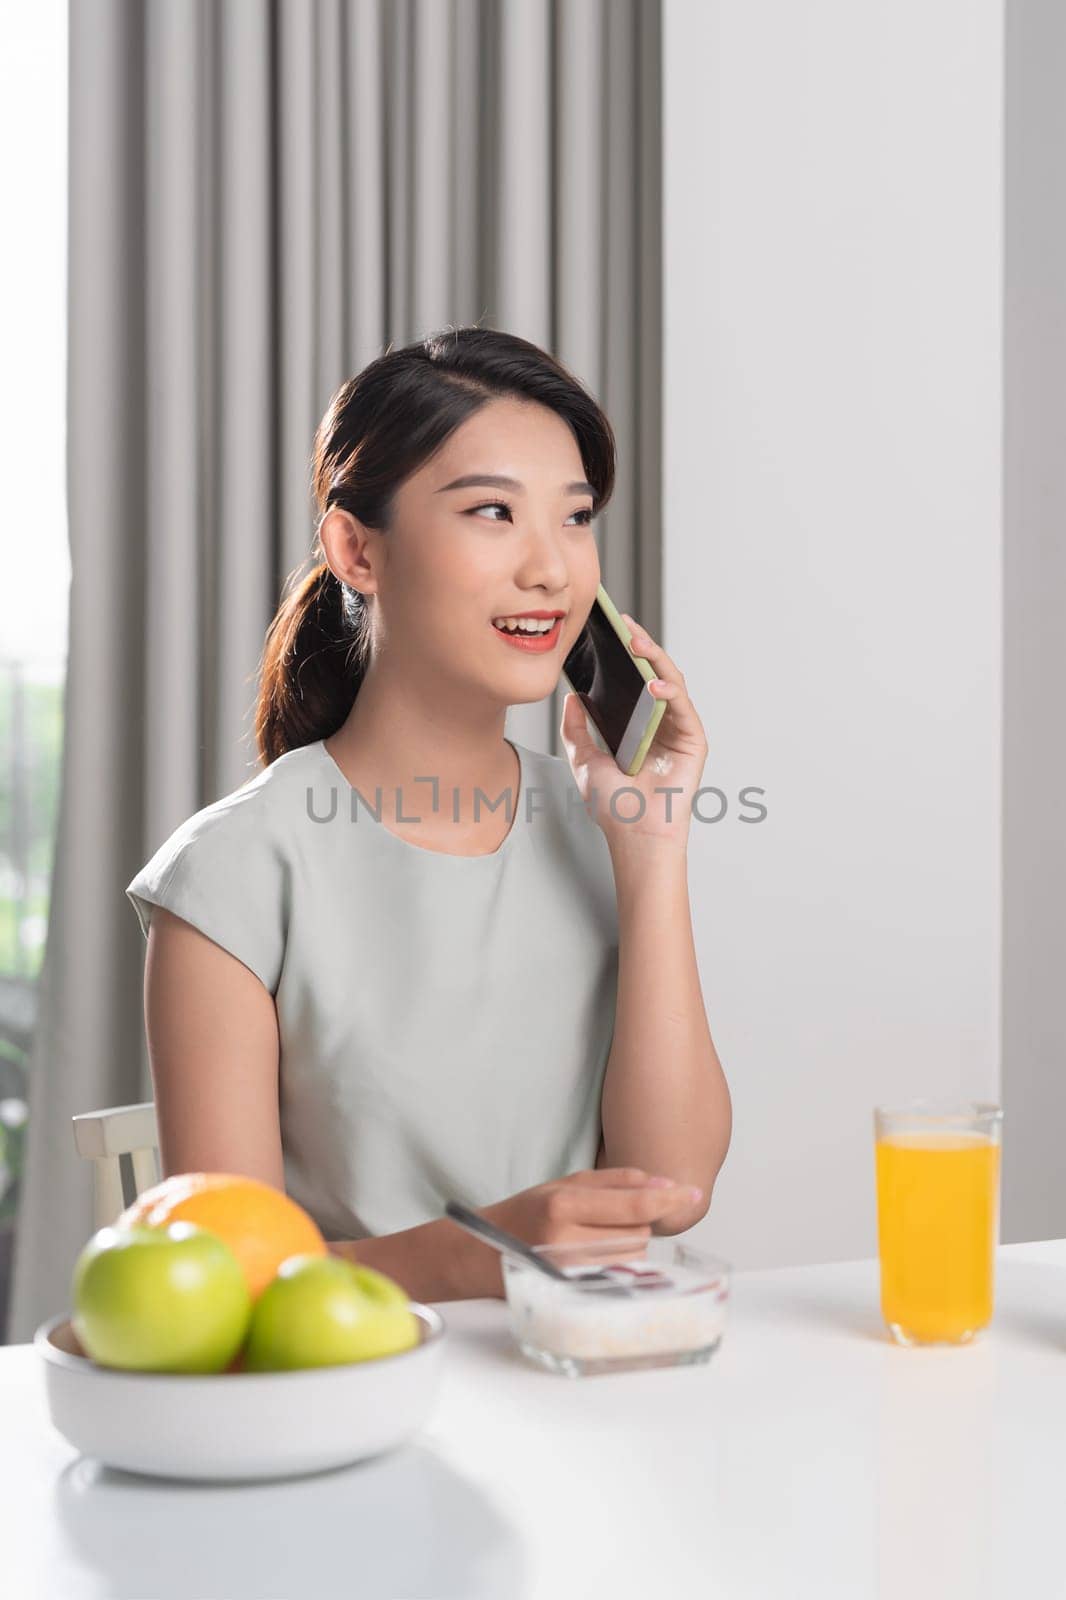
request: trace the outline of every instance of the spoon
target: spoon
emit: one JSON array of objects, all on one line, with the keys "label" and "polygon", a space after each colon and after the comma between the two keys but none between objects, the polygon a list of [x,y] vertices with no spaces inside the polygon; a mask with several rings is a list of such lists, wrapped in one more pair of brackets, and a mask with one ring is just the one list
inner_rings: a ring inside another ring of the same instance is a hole
[{"label": "spoon", "polygon": [[[593,1269],[576,1275],[567,1274],[520,1239],[455,1200],[448,1200],[445,1206],[445,1213],[461,1227],[506,1255],[515,1256],[552,1279],[569,1284],[602,1283],[607,1286],[602,1292],[627,1295],[634,1289],[671,1287],[671,1280],[654,1269],[641,1271],[623,1266],[612,1270]],[[630,1273],[630,1282],[619,1283],[616,1272]]]}]

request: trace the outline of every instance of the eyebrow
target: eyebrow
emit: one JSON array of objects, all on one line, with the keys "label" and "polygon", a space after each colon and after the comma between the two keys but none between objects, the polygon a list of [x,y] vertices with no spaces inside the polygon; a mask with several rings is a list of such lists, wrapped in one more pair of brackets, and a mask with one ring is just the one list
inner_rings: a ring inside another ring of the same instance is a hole
[{"label": "eyebrow", "polygon": [[[461,476],[441,487],[435,492],[441,492],[475,486],[492,486],[523,492],[524,488],[521,482],[508,476],[475,473]],[[569,494],[588,493],[595,498],[596,492],[593,486],[584,480],[563,485],[563,492]]]}]

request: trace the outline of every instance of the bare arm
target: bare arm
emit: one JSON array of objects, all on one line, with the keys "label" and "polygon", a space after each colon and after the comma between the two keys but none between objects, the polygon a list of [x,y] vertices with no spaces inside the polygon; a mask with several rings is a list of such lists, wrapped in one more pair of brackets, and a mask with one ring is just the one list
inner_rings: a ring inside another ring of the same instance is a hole
[{"label": "bare arm", "polygon": [[[707,1022],[695,952],[687,880],[688,825],[708,751],[706,736],[681,672],[660,645],[628,614],[620,613],[631,631],[630,650],[656,670],[655,694],[667,696],[663,720],[639,775],[623,775],[609,753],[596,749],[579,695],[567,694],[560,732],[578,789],[587,806],[591,802],[611,853],[619,921],[619,959],[615,1025],[601,1093],[600,1110],[606,1151],[596,1160],[631,1166],[639,1163],[692,1188],[690,1203],[653,1223],[654,1233],[682,1232],[704,1216],[731,1138],[732,1110],[728,1087]],[[611,805],[615,794],[635,792],[641,802],[641,811],[618,818]],[[606,814],[601,810],[598,795],[607,799]],[[654,781],[668,776],[666,787]]]},{"label": "bare arm", "polygon": [[[251,969],[188,923],[161,907],[154,907],[149,928],[145,972],[145,1019],[160,1141],[162,1176],[195,1170],[243,1173],[285,1191],[279,1104],[280,1041],[274,999]],[[398,1233],[330,1245],[331,1253],[378,1267],[419,1300],[444,1300],[491,1293],[490,1253],[445,1218]]]},{"label": "bare arm", "polygon": [[245,1174],[284,1190],[278,1097],[279,1039],[274,999],[251,969],[188,923],[161,907],[154,907],[149,929],[145,973],[145,1020],[157,1114],[163,1176],[192,1171],[218,1171]]},{"label": "bare arm", "polygon": [[357,1264],[372,1267],[398,1282],[412,1298],[425,1303],[469,1298],[498,1297],[502,1291],[496,1253],[465,1233],[446,1217],[399,1232],[358,1240],[340,1240],[328,1242],[330,1253]]},{"label": "bare arm", "polygon": [[693,1225],[707,1212],[713,1187],[730,1143],[732,1121],[730,1095],[705,1014],[693,939],[685,851],[636,839],[612,847],[620,926],[619,968],[615,1031],[601,1098],[601,1117],[611,1165],[637,1163],[703,1189],[703,1198],[654,1227],[657,1233],[677,1233]]}]

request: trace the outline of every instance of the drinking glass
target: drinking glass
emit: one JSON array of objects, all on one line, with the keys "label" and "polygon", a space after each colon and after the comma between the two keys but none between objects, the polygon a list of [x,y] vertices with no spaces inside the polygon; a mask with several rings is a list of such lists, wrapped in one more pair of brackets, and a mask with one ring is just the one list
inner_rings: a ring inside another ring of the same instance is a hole
[{"label": "drinking glass", "polygon": [[896,1109],[877,1107],[874,1114],[878,1225],[882,1313],[892,1337],[903,1345],[968,1343],[990,1321],[993,1309],[995,1248],[998,1243],[1002,1109],[993,1103],[917,1101]]}]

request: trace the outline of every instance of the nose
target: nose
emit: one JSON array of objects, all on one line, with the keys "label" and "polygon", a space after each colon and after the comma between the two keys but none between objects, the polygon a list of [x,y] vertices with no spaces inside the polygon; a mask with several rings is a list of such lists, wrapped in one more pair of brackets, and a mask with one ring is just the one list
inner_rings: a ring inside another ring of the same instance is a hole
[{"label": "nose", "polygon": [[564,546],[557,530],[549,526],[538,529],[531,526],[523,543],[521,559],[516,574],[517,585],[523,589],[543,589],[547,599],[563,591],[567,586],[569,573]]}]

